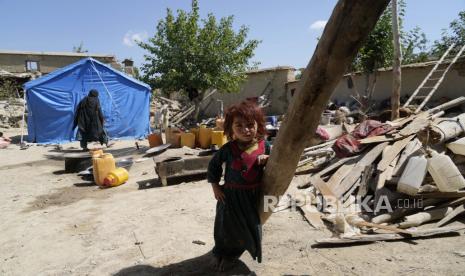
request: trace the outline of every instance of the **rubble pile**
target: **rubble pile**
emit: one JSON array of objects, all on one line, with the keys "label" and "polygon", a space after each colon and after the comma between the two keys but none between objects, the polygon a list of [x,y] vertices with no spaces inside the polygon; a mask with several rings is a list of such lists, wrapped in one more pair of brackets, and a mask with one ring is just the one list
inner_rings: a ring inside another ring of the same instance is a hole
[{"label": "rubble pile", "polygon": [[[187,119],[192,119],[191,116],[195,110],[195,106],[194,101],[188,101],[186,97],[186,102],[168,99],[164,97],[157,95],[154,101],[152,102],[150,110],[151,110],[151,116],[153,116],[152,124],[157,128],[167,129],[169,125],[170,126],[175,127],[179,127],[185,129],[198,124],[198,122],[194,122]],[[200,104],[216,93],[218,91],[215,89],[206,94],[200,102]],[[211,123],[215,120],[211,118],[211,121],[205,124]]]},{"label": "rubble pile", "polygon": [[11,100],[0,101],[0,128],[17,128],[21,127],[21,123],[23,114],[24,107],[24,103],[22,99],[9,99]]},{"label": "rubble pile", "polygon": [[286,201],[288,205],[300,208],[307,221],[315,228],[325,227],[324,221],[328,222],[334,232],[340,236],[317,241],[317,245],[367,242],[429,236],[453,232],[465,229],[465,224],[451,227],[445,226],[465,211],[465,137],[465,113],[457,107],[465,102],[464,96],[431,109],[391,122],[382,123],[366,121],[362,122],[353,130],[335,140],[305,149],[303,155],[313,166],[306,181],[299,185],[300,190]]}]

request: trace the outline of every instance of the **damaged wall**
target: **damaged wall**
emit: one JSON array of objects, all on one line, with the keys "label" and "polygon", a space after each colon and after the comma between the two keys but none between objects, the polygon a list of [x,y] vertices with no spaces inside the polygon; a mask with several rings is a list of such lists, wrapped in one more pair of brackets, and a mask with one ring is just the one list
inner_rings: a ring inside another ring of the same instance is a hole
[{"label": "damaged wall", "polygon": [[224,101],[224,109],[233,104],[249,98],[258,97],[262,95],[269,95],[270,105],[265,110],[267,115],[284,114],[289,104],[289,99],[286,92],[286,83],[295,79],[294,73],[295,69],[292,67],[282,66],[273,68],[250,71],[247,74],[247,79],[238,93],[217,93],[202,104],[201,109],[203,116],[208,117],[215,117],[218,113],[220,108],[220,104],[217,99]]},{"label": "damaged wall", "polygon": [[[450,99],[456,98],[465,94],[465,57],[462,57],[455,63],[447,74],[432,98],[433,101],[442,97],[446,97]],[[427,62],[423,63],[406,65],[402,66],[402,79],[401,96],[411,95],[420,84],[433,67],[436,62]],[[376,101],[390,100],[392,89],[392,70],[379,70],[373,98]],[[332,101],[336,100],[339,103],[346,102],[354,102],[350,96],[352,92],[347,85],[347,79],[345,76],[337,86],[332,96]],[[363,91],[365,87],[365,76],[361,74],[356,74],[354,78],[355,80],[355,85],[359,92]],[[290,94],[292,89],[297,89],[299,82],[295,81],[287,83],[287,91],[290,102],[292,97]]]}]

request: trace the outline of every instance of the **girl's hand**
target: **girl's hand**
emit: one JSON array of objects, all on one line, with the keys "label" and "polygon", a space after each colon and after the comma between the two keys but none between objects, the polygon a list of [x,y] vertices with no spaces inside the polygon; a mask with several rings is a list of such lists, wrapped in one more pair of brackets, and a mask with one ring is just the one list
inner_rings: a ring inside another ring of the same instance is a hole
[{"label": "girl's hand", "polygon": [[269,157],[269,155],[266,155],[262,154],[264,155],[260,155],[257,157],[257,161],[258,165],[264,165],[266,164]]},{"label": "girl's hand", "polygon": [[219,184],[215,183],[212,183],[212,186],[214,194],[215,199],[223,203],[224,203],[225,197],[224,193],[221,188]]}]

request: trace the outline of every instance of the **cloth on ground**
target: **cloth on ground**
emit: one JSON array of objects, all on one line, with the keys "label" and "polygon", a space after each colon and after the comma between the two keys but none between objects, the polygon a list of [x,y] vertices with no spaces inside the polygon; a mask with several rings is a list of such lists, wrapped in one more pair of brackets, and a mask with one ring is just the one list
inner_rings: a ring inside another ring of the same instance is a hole
[{"label": "cloth on ground", "polygon": [[353,155],[362,151],[366,147],[360,143],[359,140],[365,138],[384,134],[388,132],[393,129],[390,125],[374,120],[366,120],[361,123],[349,134],[344,135],[338,138],[332,147],[335,152],[337,157],[341,158]]}]

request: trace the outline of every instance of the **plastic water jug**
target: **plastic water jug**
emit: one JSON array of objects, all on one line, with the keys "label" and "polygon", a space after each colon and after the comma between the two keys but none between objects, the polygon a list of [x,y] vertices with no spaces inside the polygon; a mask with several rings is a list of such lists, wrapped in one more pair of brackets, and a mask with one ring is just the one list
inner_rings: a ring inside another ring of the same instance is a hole
[{"label": "plastic water jug", "polygon": [[417,194],[419,188],[423,182],[427,171],[427,159],[423,156],[414,156],[409,159],[405,168],[399,180],[397,187],[397,191],[407,194],[412,196]]},{"label": "plastic water jug", "polygon": [[104,154],[99,157],[93,158],[93,170],[94,180],[97,185],[103,185],[104,181],[104,179],[108,174],[111,171],[115,169],[115,161],[112,155],[112,154],[108,153]]},{"label": "plastic water jug", "polygon": [[220,147],[224,145],[227,141],[227,140],[226,136],[225,136],[223,131],[212,131],[211,138],[211,144],[216,145]]},{"label": "plastic water jug", "polygon": [[195,148],[195,135],[194,133],[186,132],[181,134],[181,144],[182,148],[184,146],[191,148]]},{"label": "plastic water jug", "polygon": [[168,127],[165,134],[166,134],[166,139],[167,143],[171,144],[171,147],[175,148],[179,148],[181,145],[181,130],[175,127]]},{"label": "plastic water jug", "polygon": [[163,143],[162,137],[160,133],[153,133],[149,135],[148,138],[150,148],[151,148],[162,145]]},{"label": "plastic water jug", "polygon": [[196,146],[199,146],[199,128],[191,128],[189,131],[195,135],[195,142]]},{"label": "plastic water jug", "polygon": [[432,157],[428,159],[428,171],[431,175],[438,188],[442,192],[452,192],[456,191],[465,187],[465,180],[458,169],[449,156],[432,151]]},{"label": "plastic water jug", "polygon": [[463,155],[465,156],[465,137],[464,137],[448,144],[447,146],[454,154]]},{"label": "plastic water jug", "polygon": [[129,176],[129,174],[127,170],[123,168],[116,168],[108,173],[108,175],[104,178],[103,185],[103,186],[107,187],[111,187],[118,186],[124,183],[128,180]]},{"label": "plastic water jug", "polygon": [[210,147],[211,143],[212,129],[205,127],[207,126],[202,125],[199,129],[199,144],[201,148],[206,149]]}]

